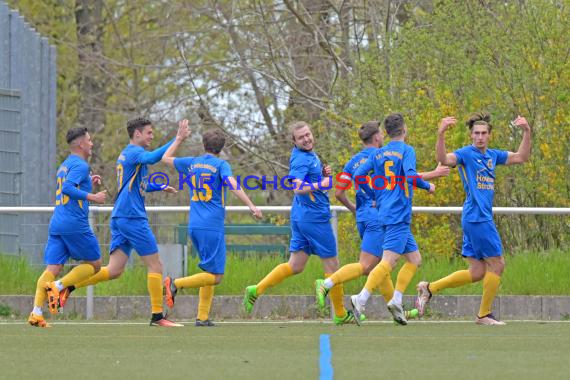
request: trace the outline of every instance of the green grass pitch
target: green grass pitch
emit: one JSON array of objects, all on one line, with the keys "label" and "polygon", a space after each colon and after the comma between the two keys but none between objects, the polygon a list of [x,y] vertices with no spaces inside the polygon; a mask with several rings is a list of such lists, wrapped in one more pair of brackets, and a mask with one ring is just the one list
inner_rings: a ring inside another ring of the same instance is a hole
[{"label": "green grass pitch", "polygon": [[213,328],[197,328],[190,324],[182,328],[165,329],[130,323],[97,324],[56,322],[51,329],[33,328],[21,323],[0,322],[0,358],[2,378],[121,379],[151,379],[174,378],[199,379],[319,379],[320,335],[329,334],[335,379],[518,379],[567,379],[570,372],[570,323],[512,322],[503,327],[477,326],[473,323],[440,323],[418,322],[403,327],[385,323],[369,323],[362,326],[335,326],[331,324],[311,322],[221,323]]}]

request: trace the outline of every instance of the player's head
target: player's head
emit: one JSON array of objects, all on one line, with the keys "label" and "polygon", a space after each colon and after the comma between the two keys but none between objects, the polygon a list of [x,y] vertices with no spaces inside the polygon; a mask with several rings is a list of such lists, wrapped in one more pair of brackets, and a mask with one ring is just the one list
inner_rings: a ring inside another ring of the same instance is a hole
[{"label": "player's head", "polygon": [[291,136],[292,140],[296,147],[302,150],[309,151],[313,150],[314,140],[309,124],[303,121],[298,121],[289,125],[289,129]]},{"label": "player's head", "polygon": [[407,127],[404,121],[403,115],[400,113],[393,113],[389,115],[384,119],[384,127],[389,137],[393,139],[402,138],[406,136],[407,132]]},{"label": "player's head", "polygon": [[78,128],[73,128],[69,130],[66,135],[66,140],[72,151],[76,153],[80,154],[85,158],[91,156],[93,144],[90,136],[86,128],[80,127]]},{"label": "player's head", "polygon": [[469,127],[471,139],[474,146],[479,149],[486,149],[488,145],[490,139],[492,128],[491,122],[491,117],[489,113],[485,112],[479,112],[471,115],[466,122],[466,125]]},{"label": "player's head", "polygon": [[380,122],[376,121],[370,121],[363,124],[360,128],[358,133],[360,138],[365,145],[371,145],[379,147],[383,144],[383,136],[382,132],[379,127]]},{"label": "player's head", "polygon": [[215,129],[210,129],[203,133],[202,138],[204,149],[207,153],[212,153],[210,154],[218,155],[222,150],[225,144],[226,140],[224,133],[222,131]]},{"label": "player's head", "polygon": [[145,118],[139,117],[134,119],[128,120],[127,125],[127,129],[129,137],[134,144],[147,148],[149,147],[153,139],[153,132],[152,125],[151,121]]}]

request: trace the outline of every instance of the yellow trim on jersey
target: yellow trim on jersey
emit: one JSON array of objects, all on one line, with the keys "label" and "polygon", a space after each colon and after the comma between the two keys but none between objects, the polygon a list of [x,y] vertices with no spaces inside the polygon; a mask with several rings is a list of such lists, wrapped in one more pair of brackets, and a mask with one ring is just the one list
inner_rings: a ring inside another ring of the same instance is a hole
[{"label": "yellow trim on jersey", "polygon": [[309,192],[309,196],[312,202],[315,202],[316,201],[315,198],[314,194],[311,192]]},{"label": "yellow trim on jersey", "polygon": [[129,186],[129,192],[131,191],[133,183],[137,176],[140,168],[141,164],[138,164],[136,167],[135,173],[134,174],[130,181]]}]

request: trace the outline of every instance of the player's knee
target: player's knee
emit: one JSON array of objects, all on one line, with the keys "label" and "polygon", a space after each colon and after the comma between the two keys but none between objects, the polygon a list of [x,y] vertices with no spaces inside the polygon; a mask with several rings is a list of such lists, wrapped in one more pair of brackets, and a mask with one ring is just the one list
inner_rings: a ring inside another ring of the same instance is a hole
[{"label": "player's knee", "polygon": [[102,263],[100,259],[99,260],[92,262],[88,263],[94,268],[95,273],[99,272],[101,268]]},{"label": "player's knee", "polygon": [[217,285],[221,283],[223,278],[223,276],[224,275],[219,274],[215,275],[215,285]]},{"label": "player's knee", "polygon": [[109,273],[109,278],[111,279],[115,279],[121,276],[124,271],[124,267],[108,267]]},{"label": "player's knee", "polygon": [[295,275],[300,273],[303,272],[304,268],[304,264],[298,263],[292,263],[294,264],[290,264],[293,274],[295,274]]},{"label": "player's knee", "polygon": [[471,273],[472,282],[477,282],[482,280],[483,279],[486,272],[484,268],[470,268],[470,275]]}]

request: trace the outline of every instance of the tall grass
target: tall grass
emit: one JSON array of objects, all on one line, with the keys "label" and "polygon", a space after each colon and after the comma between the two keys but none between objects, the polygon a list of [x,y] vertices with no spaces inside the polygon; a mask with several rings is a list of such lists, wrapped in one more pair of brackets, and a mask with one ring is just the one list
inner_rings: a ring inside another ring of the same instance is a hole
[{"label": "tall grass", "polygon": [[[506,256],[507,266],[502,280],[500,294],[509,295],[570,295],[570,251],[552,250],[544,252],[527,252]],[[245,286],[256,283],[277,265],[286,260],[278,256],[261,256],[240,257],[232,255],[227,258],[226,274],[221,284],[216,287],[216,295],[241,295]],[[24,258],[5,256],[0,255],[0,294],[34,294],[37,278],[44,269],[39,266],[30,266]],[[138,264],[126,269],[124,274],[119,279],[98,284],[95,288],[95,295],[146,295],[146,269]],[[268,294],[312,294],[314,280],[323,276],[322,265],[317,257],[311,257],[303,273],[287,279],[283,283],[268,291]],[[460,259],[449,260],[445,259],[426,259],[409,286],[408,294],[415,293],[415,283],[421,280],[436,280],[454,271],[467,268],[466,263]],[[445,290],[441,294],[481,294],[481,283]],[[362,277],[344,285],[346,295],[358,292],[364,284],[366,278]],[[190,259],[188,273],[192,274],[200,271],[197,265],[198,259]],[[197,290],[185,289],[182,294],[197,294]],[[77,290],[78,295],[85,294],[85,289]],[[392,275],[395,280],[396,271]]]}]

